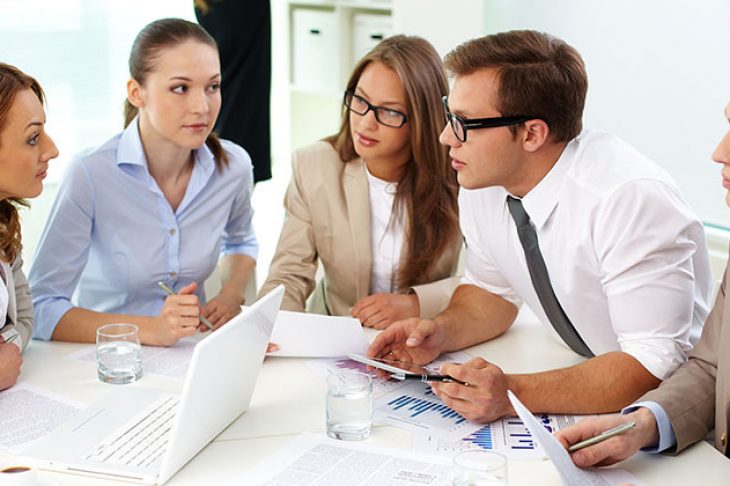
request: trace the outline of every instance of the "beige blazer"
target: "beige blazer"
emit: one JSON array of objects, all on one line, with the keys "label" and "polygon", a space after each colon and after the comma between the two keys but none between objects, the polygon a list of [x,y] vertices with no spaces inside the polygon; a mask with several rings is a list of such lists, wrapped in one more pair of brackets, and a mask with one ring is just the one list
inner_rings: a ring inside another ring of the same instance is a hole
[{"label": "beige blazer", "polygon": [[[324,274],[308,307],[309,312],[332,315],[350,315],[349,309],[360,299],[369,294],[372,261],[371,256],[370,211],[367,174],[361,158],[343,163],[331,145],[325,142],[318,142],[293,153],[292,176],[284,201],[286,214],[277,249],[266,280],[259,293],[259,298],[281,283],[287,288],[281,309],[303,311],[308,297],[314,291],[318,260],[322,262]],[[435,283],[419,286],[413,289],[418,294],[422,317],[433,317],[446,307],[459,278],[452,278],[455,272],[462,239],[457,237],[453,246],[441,256],[430,275]],[[401,253],[401,259],[406,257],[404,248]]]},{"label": "beige blazer", "polygon": [[5,326],[14,325],[22,340],[22,349],[25,349],[31,339],[34,316],[30,290],[27,279],[22,269],[23,265],[22,257],[17,257],[12,266],[0,260],[0,270],[6,283],[8,291],[8,306]]},{"label": "beige blazer", "polygon": [[727,285],[730,270],[730,264],[726,269],[714,306],[705,323],[701,337],[690,354],[686,363],[656,389],[645,394],[639,401],[651,400],[660,404],[668,414],[677,438],[677,447],[672,452],[679,452],[694,443],[704,439],[713,428],[715,429],[714,439],[715,447],[727,455],[728,429],[728,415],[730,411],[730,299],[726,299]]}]

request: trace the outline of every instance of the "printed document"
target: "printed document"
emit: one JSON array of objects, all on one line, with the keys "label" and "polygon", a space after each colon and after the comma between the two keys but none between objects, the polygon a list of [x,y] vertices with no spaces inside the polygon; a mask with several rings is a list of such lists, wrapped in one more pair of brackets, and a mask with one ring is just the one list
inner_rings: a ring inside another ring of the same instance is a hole
[{"label": "printed document", "polygon": [[[420,453],[444,455],[451,457],[457,453],[466,450],[485,450],[499,453],[511,460],[539,460],[548,459],[544,449],[533,436],[520,418],[516,417],[505,417],[483,426],[458,440],[448,440],[432,435],[425,435],[413,440],[413,450]],[[540,424],[550,433],[557,431],[574,424],[588,416],[538,414],[537,418]]]},{"label": "printed document", "polygon": [[[406,382],[381,378],[377,377],[375,371],[369,372],[365,364],[358,362],[346,357],[330,359],[310,359],[305,361],[306,366],[313,370],[322,378],[326,379],[328,375],[346,370],[352,370],[371,375],[373,378],[373,392],[375,396],[379,396],[383,394],[404,386],[411,382]],[[442,363],[463,363],[472,358],[466,353],[457,350],[456,352],[444,353],[426,367],[437,371]]]},{"label": "printed document", "polygon": [[249,471],[230,482],[228,486],[286,486],[310,484],[338,486],[345,485],[351,486],[366,485],[411,486],[415,485],[434,486],[452,486],[452,471],[451,460],[443,457],[422,455],[391,449],[381,448],[361,443],[352,443],[334,440],[321,435],[306,433],[294,439]]},{"label": "printed document", "polygon": [[510,401],[527,428],[531,431],[535,438],[542,446],[555,466],[565,485],[570,486],[607,486],[620,485],[629,483],[635,486],[646,486],[645,484],[626,470],[616,469],[581,469],[574,464],[568,452],[556,438],[543,427],[539,421],[519,400],[512,392],[508,390],[508,396]]},{"label": "printed document", "polygon": [[446,406],[442,400],[434,394],[429,384],[416,381],[410,381],[405,385],[398,388],[389,393],[374,400],[374,422],[399,427],[423,435],[429,435],[453,442],[477,431],[482,425],[469,421],[453,410]]},{"label": "printed document", "polygon": [[28,384],[21,383],[0,393],[0,448],[12,454],[19,454],[34,442],[48,435],[61,425],[69,420],[86,407],[86,405],[66,398],[62,396]]},{"label": "printed document", "polygon": [[[143,360],[143,375],[154,375],[180,379],[184,378],[188,369],[195,345],[207,334],[199,334],[199,335],[183,338],[170,347],[142,346]],[[69,355],[67,358],[73,360],[92,363],[96,363],[96,350],[95,345],[91,344],[85,348]]]}]

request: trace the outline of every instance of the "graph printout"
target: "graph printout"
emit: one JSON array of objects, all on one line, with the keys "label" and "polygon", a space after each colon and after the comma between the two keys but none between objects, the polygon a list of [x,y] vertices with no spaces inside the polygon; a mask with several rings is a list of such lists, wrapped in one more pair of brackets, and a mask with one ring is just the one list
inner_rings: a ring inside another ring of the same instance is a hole
[{"label": "graph printout", "polygon": [[[318,373],[321,377],[326,378],[328,374],[335,373],[345,370],[352,370],[361,372],[373,376],[373,390],[375,397],[402,387],[406,385],[402,382],[394,380],[387,380],[383,378],[377,378],[374,372],[369,372],[366,365],[348,358],[326,359],[308,359],[304,362],[308,367]],[[442,363],[462,363],[468,361],[471,357],[467,354],[463,352],[453,352],[451,353],[444,353],[426,367],[436,372],[439,368]]]},{"label": "graph printout", "polygon": [[[479,449],[497,452],[507,457],[511,460],[536,460],[548,458],[544,450],[518,417],[507,417],[482,426],[477,430],[457,440],[448,440],[432,435],[423,437],[413,441],[415,451],[423,453],[445,455],[452,455],[463,450],[474,449]],[[535,414],[535,416],[547,431],[551,433],[569,426],[580,420],[584,416]]]},{"label": "graph printout", "polygon": [[375,400],[374,405],[374,420],[379,423],[384,423],[403,428],[418,433],[436,437],[451,441],[457,441],[479,430],[481,426],[467,420],[456,412],[445,405],[438,397],[434,395],[429,385],[418,382],[411,382]]}]

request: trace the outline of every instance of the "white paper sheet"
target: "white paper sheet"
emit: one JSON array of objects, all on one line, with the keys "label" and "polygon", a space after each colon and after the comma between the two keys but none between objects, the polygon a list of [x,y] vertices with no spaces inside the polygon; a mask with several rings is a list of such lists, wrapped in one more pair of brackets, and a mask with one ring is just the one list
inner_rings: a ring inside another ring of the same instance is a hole
[{"label": "white paper sheet", "polygon": [[[540,460],[547,459],[547,454],[518,417],[507,417],[482,426],[474,432],[456,441],[443,439],[435,436],[424,435],[413,440],[413,450],[420,453],[442,455],[451,457],[457,453],[466,450],[486,450],[499,453],[511,460]],[[550,433],[557,431],[574,424],[588,416],[558,415],[539,414],[537,418],[544,428]]]},{"label": "white paper sheet", "polygon": [[343,357],[350,353],[367,353],[368,343],[361,325],[357,319],[346,317],[325,316],[321,315],[284,311],[280,311],[275,322],[273,333],[271,341],[279,346],[279,350],[268,354],[270,356],[293,357],[328,358]]},{"label": "white paper sheet", "polygon": [[416,485],[435,486],[450,486],[452,482],[452,468],[450,460],[442,457],[421,455],[397,450],[381,448],[365,444],[332,440],[324,436],[312,434],[302,434],[288,443],[248,472],[229,482],[227,486],[256,486],[261,485],[274,486],[316,484],[320,486],[347,486],[368,485],[408,486]]},{"label": "white paper sheet", "polygon": [[[201,334],[196,336],[184,338],[178,341],[175,345],[168,347],[142,346],[143,358],[143,375],[155,375],[181,379],[185,377],[195,345],[208,334]],[[96,350],[95,345],[89,344],[86,348],[70,354],[67,359],[85,362],[96,363]]]},{"label": "white paper sheet", "polygon": [[[393,391],[409,383],[407,382],[378,378],[375,372],[368,372],[367,365],[345,357],[333,359],[310,359],[305,361],[304,364],[314,371],[323,378],[326,379],[329,374],[336,373],[342,370],[355,370],[373,376],[373,394],[377,397],[385,393]],[[471,359],[471,356],[463,352],[458,351],[456,352],[446,353],[441,355],[427,367],[436,370],[444,363],[463,363]]]},{"label": "white paper sheet", "polygon": [[514,393],[508,390],[508,397],[515,410],[526,426],[541,445],[555,466],[565,485],[570,486],[609,486],[630,483],[636,486],[646,486],[644,483],[627,471],[615,469],[614,470],[584,469],[578,468],[573,462],[568,452],[557,439],[542,426],[540,422],[519,400]]},{"label": "white paper sheet", "polygon": [[29,447],[32,443],[47,436],[86,407],[86,405],[66,398],[59,395],[25,383],[21,383],[0,393],[0,449],[13,454],[18,454]]}]

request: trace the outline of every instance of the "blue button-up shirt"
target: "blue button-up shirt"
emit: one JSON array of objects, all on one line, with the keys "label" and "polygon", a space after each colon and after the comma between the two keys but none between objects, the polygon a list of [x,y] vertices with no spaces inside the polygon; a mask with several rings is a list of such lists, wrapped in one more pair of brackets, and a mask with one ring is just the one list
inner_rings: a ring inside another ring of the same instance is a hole
[{"label": "blue button-up shirt", "polygon": [[48,340],[62,316],[75,305],[101,312],[156,316],[161,311],[166,295],[156,284],[161,280],[176,290],[194,281],[198,282],[198,295],[204,303],[203,283],[216,267],[219,255],[242,254],[257,258],[258,245],[252,226],[251,194],[253,189],[251,159],[242,148],[230,142],[221,141],[229,160],[228,166],[218,171],[212,152],[206,146],[194,151],[194,166],[184,198],[175,212],[149,173],[136,119],[126,130],[98,148],[82,154],[70,163],[43,232],[29,276],[35,310],[34,337]]}]

